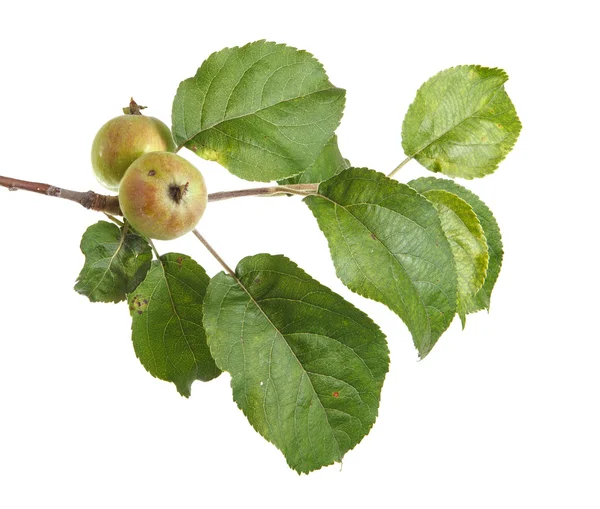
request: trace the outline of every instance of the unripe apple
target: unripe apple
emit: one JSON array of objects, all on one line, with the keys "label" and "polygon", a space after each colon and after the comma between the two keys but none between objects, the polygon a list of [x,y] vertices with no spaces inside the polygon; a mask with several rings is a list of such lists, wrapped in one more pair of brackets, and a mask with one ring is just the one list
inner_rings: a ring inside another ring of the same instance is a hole
[{"label": "unripe apple", "polygon": [[117,190],[120,182],[127,168],[137,159],[146,153],[157,151],[166,151],[173,152],[176,148],[169,128],[162,122],[156,118],[139,114],[122,115],[111,119],[100,128],[93,142],[91,155],[93,168],[98,181],[108,189]]},{"label": "unripe apple", "polygon": [[145,237],[162,240],[174,239],[194,229],[206,208],[207,200],[207,192],[204,180],[198,169],[185,159],[176,154],[168,152],[151,152],[142,156],[129,166],[122,179],[119,189],[119,203],[124,216],[134,229]]}]

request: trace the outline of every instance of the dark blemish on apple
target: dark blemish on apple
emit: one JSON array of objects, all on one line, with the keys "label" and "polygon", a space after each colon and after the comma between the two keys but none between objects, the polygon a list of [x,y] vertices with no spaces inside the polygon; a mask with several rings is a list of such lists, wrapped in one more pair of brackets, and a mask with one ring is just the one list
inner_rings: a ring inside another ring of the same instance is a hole
[{"label": "dark blemish on apple", "polygon": [[151,170],[148,172],[148,176],[154,176],[156,175],[156,171],[155,170]]},{"label": "dark blemish on apple", "polygon": [[140,316],[143,312],[142,310],[138,310],[137,312]]},{"label": "dark blemish on apple", "polygon": [[144,299],[143,302],[144,304],[148,304],[149,301],[146,299]]}]

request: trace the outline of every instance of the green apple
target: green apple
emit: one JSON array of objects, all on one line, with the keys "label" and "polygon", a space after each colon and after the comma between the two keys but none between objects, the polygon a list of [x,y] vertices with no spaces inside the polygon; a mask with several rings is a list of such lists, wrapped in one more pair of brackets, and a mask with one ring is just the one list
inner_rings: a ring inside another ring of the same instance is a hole
[{"label": "green apple", "polygon": [[168,152],[150,152],[140,157],[130,165],[122,179],[119,189],[119,203],[124,216],[134,229],[145,237],[162,240],[174,239],[194,229],[204,212],[208,200],[205,182],[199,170],[187,160],[176,154]]},{"label": "green apple", "polygon": [[137,159],[144,154],[156,151],[164,151],[173,152],[176,148],[172,135],[168,127],[161,121],[156,118],[139,114],[122,115],[111,119],[100,128],[93,142],[91,155],[93,169],[98,180],[102,185],[111,190],[117,190],[120,182],[127,168]]}]

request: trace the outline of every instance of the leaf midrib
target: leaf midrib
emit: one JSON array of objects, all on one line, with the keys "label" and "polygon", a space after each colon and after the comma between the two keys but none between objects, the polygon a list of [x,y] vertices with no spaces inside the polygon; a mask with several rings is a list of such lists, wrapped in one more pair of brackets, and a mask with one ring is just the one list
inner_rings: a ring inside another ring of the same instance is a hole
[{"label": "leaf midrib", "polygon": [[103,281],[105,277],[109,272],[116,257],[119,253],[124,245],[127,233],[127,226],[121,230],[121,238],[118,246],[114,253],[110,258],[110,260],[106,269],[103,273],[99,281],[90,292],[91,295],[96,291]]},{"label": "leaf midrib", "polygon": [[292,101],[309,97],[313,95],[329,91],[340,91],[344,89],[330,85],[330,87],[321,89],[271,104],[267,106],[261,107],[253,111],[248,112],[228,118],[223,118],[220,120],[206,126],[202,126],[196,133],[190,136],[186,134],[186,140],[178,145],[178,150],[193,140],[199,135],[209,130],[219,126],[225,123],[257,114],[275,106],[278,106]]},{"label": "leaf midrib", "polygon": [[[301,368],[303,375],[306,374],[310,384],[313,393],[320,405],[323,411],[337,449],[337,460],[341,461],[342,457],[340,445],[335,434],[334,429],[329,420],[329,417],[325,408],[318,394],[315,389],[311,379],[308,375],[308,371],[304,367],[285,338],[285,336],[275,325],[243,283],[236,273],[234,278],[238,285],[241,287],[261,313],[283,341],[289,350],[291,354]],[[274,344],[275,339],[272,340],[271,350]],[[244,384],[246,385],[246,380],[244,380]],[[249,271],[253,273],[257,271]],[[270,362],[269,364],[269,372],[270,370]]]},{"label": "leaf midrib", "polygon": [[[385,243],[362,221],[345,206],[319,193],[314,194],[328,201],[334,205],[334,207],[339,207],[344,210],[357,221],[369,232],[375,236],[375,240],[382,246],[383,246],[388,253],[398,264],[401,267],[407,278],[411,283],[421,305],[425,311],[425,314],[427,318],[427,324],[429,336],[428,343],[433,334],[428,308],[423,301],[419,292],[414,282],[403,265]],[[397,212],[387,207],[377,204],[364,202],[368,205],[384,208],[393,212]],[[448,298],[444,290],[444,295]],[[408,217],[401,214],[404,217]],[[377,288],[377,285],[373,285]],[[358,267],[359,265],[355,262]],[[352,251],[348,248],[350,252]]]},{"label": "leaf midrib", "polygon": [[503,89],[505,81],[499,85],[491,89],[492,90],[497,89],[495,93],[491,96],[489,100],[478,109],[471,114],[462,119],[462,120],[449,128],[441,134],[423,146],[411,155],[409,155],[410,158],[414,158],[423,151],[425,150],[445,136],[450,132],[458,127],[463,123],[472,118],[478,113],[482,111],[488,104],[490,104]]},{"label": "leaf midrib", "polygon": [[[158,261],[162,270],[163,276],[165,282],[165,286],[173,309],[173,313],[176,317],[183,337],[187,347],[190,352],[191,352],[196,370],[198,366],[198,362],[194,351],[191,347],[186,333],[183,328],[182,319],[179,315],[174,301],[173,299],[172,292],[167,276],[165,265],[168,262],[163,263],[163,261],[160,257]],[[180,371],[175,364],[171,359],[169,355],[166,355],[167,358],[171,364],[178,372]],[[165,346],[165,352],[167,351],[166,346],[164,339],[165,335],[163,330],[163,343]]]}]

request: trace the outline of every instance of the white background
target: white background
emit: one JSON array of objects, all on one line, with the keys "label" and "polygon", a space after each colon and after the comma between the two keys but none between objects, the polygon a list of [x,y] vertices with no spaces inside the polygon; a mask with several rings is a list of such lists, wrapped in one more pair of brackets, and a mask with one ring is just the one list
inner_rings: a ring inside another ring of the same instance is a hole
[{"label": "white background", "polygon": [[[336,279],[327,246],[308,208],[296,198],[249,198],[211,204],[200,226],[205,236],[232,266],[244,256],[264,252],[286,254],[313,276],[367,312],[388,335],[392,362],[382,394],[379,419],[369,435],[338,465],[302,477],[289,470],[281,453],[255,433],[232,401],[227,373],[209,384],[195,383],[189,401],[179,396],[173,385],[152,378],[137,361],[130,340],[130,321],[126,305],[92,304],[71,289],[83,261],[78,242],[85,228],[103,217],[67,201],[0,189],[0,506],[8,508],[256,507],[559,508],[599,508],[599,443],[600,335],[598,331],[598,209],[595,203],[599,181],[598,33],[591,2],[369,2],[21,2],[3,3],[0,9],[0,52],[1,174],[75,189],[103,191],[90,172],[89,149],[96,130],[134,96],[152,114],[170,123],[171,102],[179,82],[191,76],[212,51],[264,38],[309,50],[323,62],[334,85],[347,88],[347,104],[339,135],[342,153],[355,164],[388,173],[403,159],[400,134],[403,116],[421,82],[448,66],[471,63],[504,68],[511,77],[506,86],[524,126],[515,148],[492,177],[464,183],[492,207],[503,233],[506,259],[493,296],[491,312],[470,316],[463,332],[457,318],[427,359],[419,363],[407,327],[385,307],[351,293]],[[222,168],[187,153],[205,175],[210,191],[251,187]],[[212,275],[221,269],[193,236],[157,246],[161,252],[181,251],[192,255]],[[413,160],[398,176],[401,181],[429,174]]]}]

